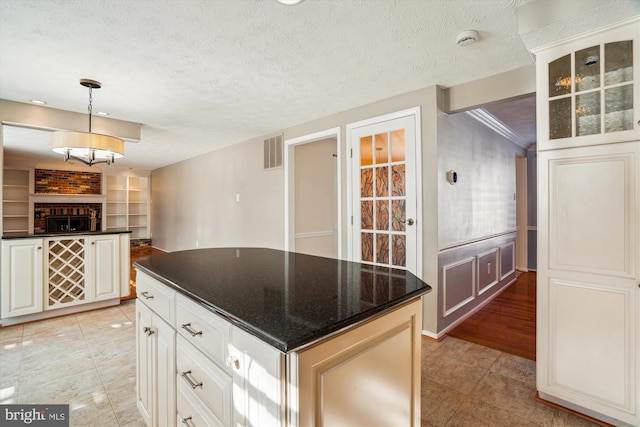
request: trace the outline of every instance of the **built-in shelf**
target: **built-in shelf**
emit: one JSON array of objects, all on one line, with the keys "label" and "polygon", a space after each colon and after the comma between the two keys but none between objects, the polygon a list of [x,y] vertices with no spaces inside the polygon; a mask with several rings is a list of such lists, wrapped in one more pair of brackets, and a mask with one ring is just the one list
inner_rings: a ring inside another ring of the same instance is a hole
[{"label": "built-in shelf", "polygon": [[3,214],[2,229],[3,233],[28,233],[32,226],[30,223],[30,188],[32,179],[30,170],[14,169],[4,169],[2,191]]},{"label": "built-in shelf", "polygon": [[106,215],[106,229],[125,228],[132,230],[131,239],[150,237],[148,220],[149,212],[149,178],[145,177],[127,176],[106,176],[106,183],[107,194]]}]

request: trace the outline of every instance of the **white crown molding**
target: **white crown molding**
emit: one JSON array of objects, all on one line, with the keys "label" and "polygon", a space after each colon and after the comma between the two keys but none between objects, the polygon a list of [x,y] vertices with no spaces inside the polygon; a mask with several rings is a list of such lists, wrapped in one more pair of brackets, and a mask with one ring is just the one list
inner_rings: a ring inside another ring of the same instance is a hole
[{"label": "white crown molding", "polygon": [[483,108],[480,108],[464,112],[495,132],[511,141],[517,145],[525,149],[529,147],[530,143]]}]

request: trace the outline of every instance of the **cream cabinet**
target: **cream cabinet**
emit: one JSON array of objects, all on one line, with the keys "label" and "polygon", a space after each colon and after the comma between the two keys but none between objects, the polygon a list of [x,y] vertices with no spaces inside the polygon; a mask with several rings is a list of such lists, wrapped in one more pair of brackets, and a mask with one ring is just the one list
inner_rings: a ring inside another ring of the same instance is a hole
[{"label": "cream cabinet", "polygon": [[635,21],[553,46],[536,53],[538,84],[538,250],[537,291],[537,386],[540,397],[615,425],[640,426],[640,132],[638,110],[640,21]]},{"label": "cream cabinet", "polygon": [[[0,285],[2,293],[2,308],[1,315],[4,323],[9,324],[18,323],[50,317],[61,312],[56,310],[65,310],[64,314],[120,302],[118,298],[129,293],[128,273],[129,243],[128,234],[98,234],[96,235],[64,235],[59,237],[6,239],[2,241],[2,281]],[[87,304],[94,304],[94,306],[80,307]],[[5,319],[13,319],[5,323]],[[32,317],[20,317],[28,315]]]},{"label": "cream cabinet", "polygon": [[[420,426],[420,331],[422,323],[422,304],[419,298],[401,305],[392,311],[301,349],[284,353],[199,304],[139,270],[138,275],[138,393],[138,406],[149,426],[162,425],[172,415],[167,411],[174,410],[173,420],[177,425],[253,427],[364,425]],[[160,357],[152,337],[159,333],[153,325],[164,318],[163,324],[171,318],[176,331],[175,356],[171,356],[170,345],[163,345],[162,356],[168,361],[163,368],[156,366]],[[160,376],[164,377],[175,359],[174,382],[156,380]],[[392,389],[393,393],[381,393],[376,384],[383,384],[384,390]],[[161,415],[156,414],[158,406],[164,409]],[[175,391],[175,401],[167,401]]]},{"label": "cream cabinet", "polygon": [[15,239],[15,240],[2,240],[2,272],[1,277],[2,283],[0,296],[1,300],[1,317],[6,318],[42,312],[43,306],[43,239]]},{"label": "cream cabinet", "polygon": [[175,317],[175,304],[176,292],[144,275],[138,275],[136,287],[139,297],[136,303],[136,320],[137,380],[136,397],[137,405],[148,426],[161,427],[175,426],[176,419],[175,400],[175,359],[175,330],[173,325]]}]

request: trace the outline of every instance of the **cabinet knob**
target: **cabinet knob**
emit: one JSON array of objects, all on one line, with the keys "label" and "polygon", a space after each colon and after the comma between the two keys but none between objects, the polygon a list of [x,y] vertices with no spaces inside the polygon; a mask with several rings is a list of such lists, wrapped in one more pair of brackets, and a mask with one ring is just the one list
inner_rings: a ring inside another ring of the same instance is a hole
[{"label": "cabinet knob", "polygon": [[193,426],[192,422],[191,424],[192,416],[188,416],[190,417],[182,418],[181,419],[182,424],[183,424],[188,427],[193,427]]},{"label": "cabinet knob", "polygon": [[147,336],[149,336],[155,333],[155,332],[152,328],[144,326],[143,331]]},{"label": "cabinet knob", "polygon": [[39,246],[38,245],[37,250],[41,250],[42,248],[43,247]]},{"label": "cabinet knob", "polygon": [[238,358],[232,355],[228,355],[225,359],[225,362],[228,367],[233,368],[233,367],[238,368]]}]

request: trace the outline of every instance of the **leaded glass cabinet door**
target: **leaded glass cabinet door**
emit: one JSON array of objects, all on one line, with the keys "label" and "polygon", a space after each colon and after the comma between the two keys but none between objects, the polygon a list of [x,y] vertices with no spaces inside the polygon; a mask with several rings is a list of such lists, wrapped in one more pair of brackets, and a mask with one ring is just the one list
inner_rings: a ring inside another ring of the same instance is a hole
[{"label": "leaded glass cabinet door", "polygon": [[629,141],[640,139],[640,102],[639,29],[638,21],[615,28],[607,33],[580,38],[544,51],[537,54],[538,97],[538,148],[543,150]]},{"label": "leaded glass cabinet door", "polygon": [[353,147],[352,167],[353,175],[353,234],[352,259],[368,264],[405,269],[416,274],[417,234],[416,214],[417,200],[415,176],[416,161],[415,150],[415,116],[409,116],[353,129],[351,136]]}]

